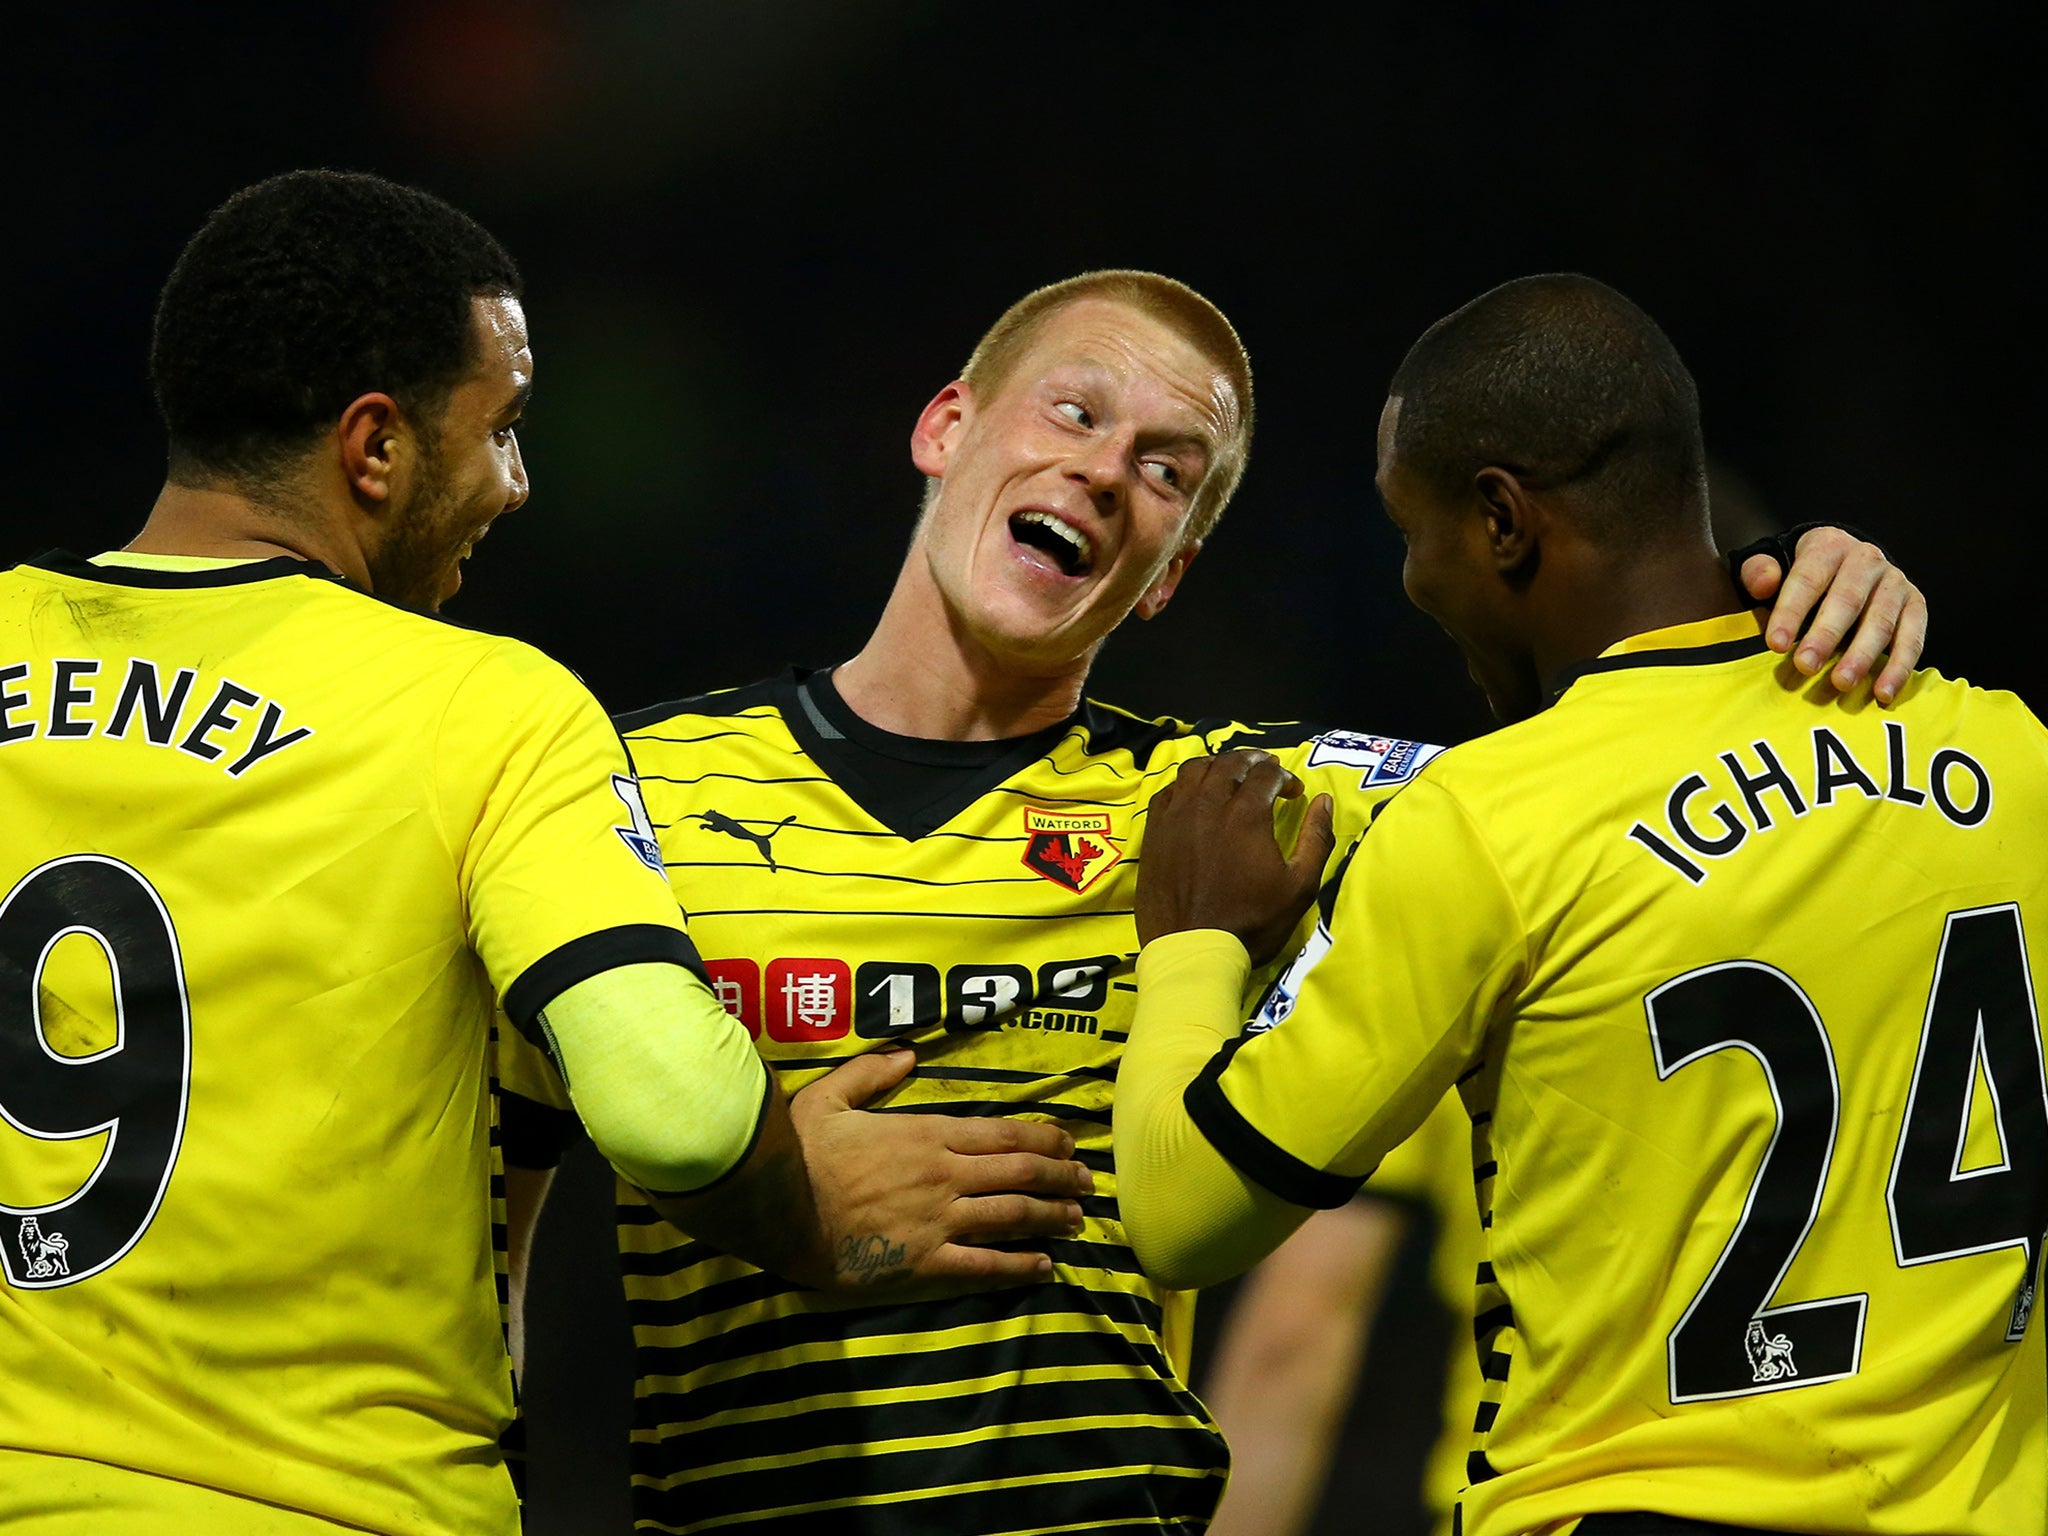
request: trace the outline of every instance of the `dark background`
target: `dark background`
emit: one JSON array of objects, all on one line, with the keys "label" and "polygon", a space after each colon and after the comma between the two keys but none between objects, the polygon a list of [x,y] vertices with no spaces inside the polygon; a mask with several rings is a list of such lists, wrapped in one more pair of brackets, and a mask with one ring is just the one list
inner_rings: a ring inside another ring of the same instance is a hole
[{"label": "dark background", "polygon": [[[1246,486],[1171,613],[1110,646],[1095,691],[1138,711],[1311,717],[1445,741],[1487,725],[1450,645],[1400,599],[1397,544],[1372,495],[1373,426],[1392,365],[1426,323],[1505,277],[1574,268],[1613,282],[1659,317],[1699,376],[1710,444],[1778,520],[1847,519],[1878,535],[1931,598],[1931,664],[2044,701],[2044,660],[2020,624],[2040,602],[2032,451],[2044,407],[2035,301],[2039,7],[1538,4],[1029,6],[908,0],[414,0],[251,9],[73,3],[12,24],[0,66],[10,163],[0,333],[10,439],[0,561],[58,543],[88,552],[124,542],[148,510],[163,458],[143,370],[153,296],[184,238],[236,186],[302,164],[373,169],[427,186],[479,215],[525,265],[539,384],[525,445],[534,499],[492,533],[451,616],[538,642],[621,709],[851,653],[878,611],[909,533],[921,482],[906,457],[910,423],[1000,310],[1028,288],[1097,265],[1151,266],[1194,283],[1236,319],[1258,370],[1260,429]],[[620,1397],[599,1380],[616,1322],[600,1176],[582,1162],[544,1227],[535,1312],[536,1529],[546,1534],[617,1530]],[[1358,1529],[1402,1528],[1351,1505]]]}]

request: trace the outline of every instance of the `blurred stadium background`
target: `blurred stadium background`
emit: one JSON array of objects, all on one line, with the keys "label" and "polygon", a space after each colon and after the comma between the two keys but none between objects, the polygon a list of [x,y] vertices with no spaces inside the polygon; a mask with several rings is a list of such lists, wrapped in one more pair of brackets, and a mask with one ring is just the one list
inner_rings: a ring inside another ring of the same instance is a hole
[{"label": "blurred stadium background", "polygon": [[[905,452],[910,422],[994,315],[1026,288],[1097,265],[1151,266],[1204,289],[1239,323],[1258,370],[1260,428],[1246,487],[1170,616],[1113,644],[1094,691],[1141,712],[1311,718],[1446,741],[1488,724],[1450,646],[1400,599],[1398,546],[1372,497],[1373,426],[1392,366],[1425,324],[1496,281],[1535,270],[1582,269],[1618,285],[1662,320],[1700,379],[1710,441],[1749,520],[1845,519],[1877,535],[1930,594],[1933,664],[2048,705],[2048,672],[2033,628],[2043,563],[2029,449],[2044,414],[2037,273],[2039,8],[1718,4],[965,5],[913,0],[436,0],[227,8],[77,2],[9,20],[7,286],[0,338],[13,442],[0,557],[118,545],[138,526],[160,479],[162,446],[143,371],[154,295],[181,243],[213,204],[245,182],[302,164],[373,169],[427,186],[479,215],[525,266],[539,390],[524,442],[535,494],[481,549],[451,616],[540,643],[622,709],[853,651],[887,592],[921,489]],[[531,1326],[536,1536],[622,1531],[626,1363],[599,1168],[573,1163],[544,1229]],[[1411,1261],[1325,1528],[1404,1532],[1441,1335]]]}]

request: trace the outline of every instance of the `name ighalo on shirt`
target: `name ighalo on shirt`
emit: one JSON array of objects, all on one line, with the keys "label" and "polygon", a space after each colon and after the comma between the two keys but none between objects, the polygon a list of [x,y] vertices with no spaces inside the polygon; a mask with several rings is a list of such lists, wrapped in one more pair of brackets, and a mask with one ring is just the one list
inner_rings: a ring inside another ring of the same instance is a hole
[{"label": "name ighalo on shirt", "polygon": [[1858,796],[1913,808],[1932,808],[1953,825],[1967,829],[1983,825],[1993,806],[1993,786],[1989,773],[1973,756],[1957,747],[1943,746],[1915,765],[1904,723],[1885,721],[1886,761],[1880,772],[1861,763],[1840,736],[1824,725],[1811,728],[1811,762],[1799,762],[1797,777],[1767,740],[1717,754],[1743,810],[1739,811],[1727,796],[1707,802],[1711,787],[1704,771],[1682,777],[1666,797],[1661,829],[1639,820],[1624,834],[1695,885],[1705,882],[1711,870],[1701,861],[1726,858],[1775,825],[1772,804],[1795,819]]},{"label": "name ighalo on shirt", "polygon": [[210,692],[195,687],[197,672],[190,667],[167,669],[145,658],[129,658],[123,663],[84,658],[57,658],[46,664],[23,662],[0,666],[0,748],[39,737],[48,740],[84,740],[97,736],[137,740],[219,766],[236,779],[258,764],[312,736],[313,728],[301,725],[286,729],[284,706],[258,692],[221,677]]}]

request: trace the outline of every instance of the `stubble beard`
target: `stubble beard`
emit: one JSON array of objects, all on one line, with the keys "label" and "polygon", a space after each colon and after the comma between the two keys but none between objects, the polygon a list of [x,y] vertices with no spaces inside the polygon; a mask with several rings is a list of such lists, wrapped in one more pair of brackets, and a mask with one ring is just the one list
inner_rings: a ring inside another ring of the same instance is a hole
[{"label": "stubble beard", "polygon": [[431,612],[438,611],[443,595],[443,576],[454,561],[450,541],[457,522],[452,515],[457,499],[448,481],[436,445],[423,444],[418,490],[403,507],[394,509],[384,541],[368,563],[375,594],[390,601]]}]

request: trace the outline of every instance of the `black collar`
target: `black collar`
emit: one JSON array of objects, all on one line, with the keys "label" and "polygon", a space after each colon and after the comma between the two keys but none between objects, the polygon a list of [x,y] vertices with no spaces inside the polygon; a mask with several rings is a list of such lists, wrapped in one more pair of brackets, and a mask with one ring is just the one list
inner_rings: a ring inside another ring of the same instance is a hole
[{"label": "black collar", "polygon": [[1764,637],[1757,635],[1689,647],[1677,647],[1624,653],[1598,657],[1569,666],[1560,672],[1552,693],[1553,700],[1560,698],[1578,679],[1592,674],[1646,667],[1696,666],[1718,664],[1763,654],[1769,649]]},{"label": "black collar", "polygon": [[233,586],[297,575],[349,585],[346,579],[323,563],[282,556],[201,570],[168,570],[122,565],[99,565],[68,550],[55,549],[21,562],[25,566],[80,579],[141,588],[200,588]]},{"label": "black collar", "polygon": [[[985,742],[959,742],[908,737],[881,730],[857,716],[832,687],[828,672],[797,668],[776,683],[777,705],[800,746],[863,810],[900,837],[914,841],[934,831],[1028,765],[1044,757],[1073,727],[1073,717],[1025,736]],[[903,766],[884,775],[875,771],[877,756]]]}]

